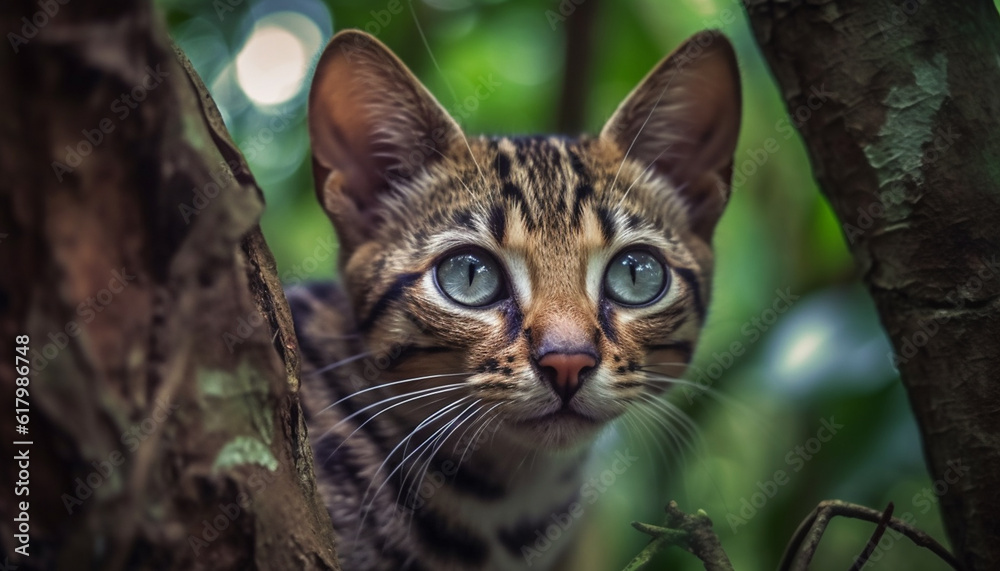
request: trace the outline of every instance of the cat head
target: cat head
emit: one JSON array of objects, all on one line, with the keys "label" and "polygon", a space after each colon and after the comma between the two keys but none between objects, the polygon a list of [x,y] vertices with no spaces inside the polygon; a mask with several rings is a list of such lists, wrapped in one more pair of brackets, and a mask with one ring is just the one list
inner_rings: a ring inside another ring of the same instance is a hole
[{"label": "cat head", "polygon": [[393,362],[379,381],[413,379],[386,390],[444,395],[464,405],[453,410],[503,418],[503,434],[534,446],[564,448],[588,441],[602,425],[665,388],[686,369],[705,316],[710,290],[713,231],[727,201],[741,111],[739,75],[732,46],[719,32],[698,33],[658,64],[620,106],[597,137],[469,137],[396,56],[371,35],[349,30],[334,37],[319,62],[309,100],[309,122],[317,195],[339,236],[341,276],[354,305],[357,328],[370,352],[388,354]]}]

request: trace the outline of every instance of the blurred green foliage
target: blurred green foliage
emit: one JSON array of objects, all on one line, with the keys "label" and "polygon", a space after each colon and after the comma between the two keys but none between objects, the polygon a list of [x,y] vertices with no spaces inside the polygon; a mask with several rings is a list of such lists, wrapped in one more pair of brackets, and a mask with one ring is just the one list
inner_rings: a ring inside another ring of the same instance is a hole
[{"label": "blurred green foliage", "polygon": [[[723,28],[737,47],[744,84],[744,121],[738,153],[736,191],[716,234],[717,268],[713,305],[690,379],[709,390],[677,389],[671,401],[694,420],[691,425],[663,414],[630,418],[602,438],[592,463],[596,478],[609,468],[616,452],[627,452],[639,458],[599,494],[580,547],[580,569],[619,570],[647,541],[628,525],[632,519],[660,523],[663,505],[675,498],[686,512],[706,509],[738,570],[772,570],[797,523],[822,499],[837,498],[880,508],[894,500],[898,516],[909,513],[916,525],[945,541],[933,491],[923,463],[918,433],[889,357],[890,349],[868,297],[858,284],[841,227],[812,179],[808,158],[752,36],[740,2],[727,0],[619,1],[582,0],[597,4],[587,67],[585,131],[596,132],[618,104],[655,63],[693,32],[710,27]],[[332,229],[313,196],[304,107],[308,78],[296,95],[277,105],[257,106],[244,94],[235,61],[260,19],[281,11],[299,12],[314,22],[316,29],[295,30],[306,36],[317,31],[324,43],[337,29],[366,28],[392,48],[449,110],[457,108],[482,77],[493,77],[501,86],[466,112],[460,123],[470,133],[540,133],[555,129],[564,69],[567,30],[575,14],[557,17],[560,3],[523,0],[428,0],[397,4],[396,0],[356,1],[282,0],[160,0],[173,34],[208,83],[267,197],[262,226],[286,282],[333,276]],[[845,570],[864,546],[873,525],[839,520],[830,526],[812,570]],[[945,570],[943,562],[889,534],[885,552],[869,569]],[[653,569],[701,569],[686,553],[667,553],[654,562]],[[826,443],[818,440],[823,423],[842,425]],[[885,22],[885,34],[906,23]],[[808,120],[808,110],[798,110],[798,120]]]}]

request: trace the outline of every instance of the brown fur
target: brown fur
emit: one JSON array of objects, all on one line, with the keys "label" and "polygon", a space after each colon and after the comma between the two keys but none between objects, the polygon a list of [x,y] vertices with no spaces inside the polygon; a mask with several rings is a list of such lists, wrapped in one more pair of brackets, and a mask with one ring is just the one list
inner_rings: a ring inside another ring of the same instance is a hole
[{"label": "brown fur", "polygon": [[[289,291],[305,361],[303,388],[322,487],[339,539],[346,569],[510,569],[526,563],[516,551],[517,536],[576,496],[582,459],[595,434],[645,395],[658,394],[665,386],[650,381],[647,364],[669,362],[657,371],[679,378],[692,354],[710,295],[712,231],[725,203],[739,118],[739,86],[732,51],[722,35],[701,33],[658,66],[616,112],[598,138],[468,138],[396,57],[373,38],[356,31],[335,37],[320,62],[309,103],[317,193],[340,235],[344,293],[329,285]],[[472,245],[491,253],[504,269],[510,296],[484,309],[460,306],[443,295],[434,282],[434,267],[450,252]],[[656,252],[670,270],[667,293],[649,307],[624,307],[602,294],[604,270],[615,254],[636,246]],[[540,375],[538,355],[551,350],[585,350],[594,354],[597,364],[566,406]],[[413,510],[414,492],[422,474],[450,460],[464,469]],[[551,564],[562,547],[532,563],[535,570]],[[529,454],[542,457],[528,469],[513,466]],[[565,408],[576,416],[538,418]],[[426,441],[425,453],[403,458]],[[475,481],[472,492],[458,484]]]}]

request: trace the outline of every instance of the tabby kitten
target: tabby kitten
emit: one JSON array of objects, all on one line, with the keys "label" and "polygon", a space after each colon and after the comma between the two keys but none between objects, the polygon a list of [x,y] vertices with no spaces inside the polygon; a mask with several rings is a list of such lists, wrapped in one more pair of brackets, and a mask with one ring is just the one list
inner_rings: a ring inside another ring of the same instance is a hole
[{"label": "tabby kitten", "polygon": [[348,571],[552,569],[567,553],[569,533],[546,549],[537,549],[537,530],[545,530],[553,513],[565,513],[580,493],[582,464],[597,433],[636,404],[659,394],[685,371],[706,314],[712,265],[711,236],[726,203],[741,110],[739,76],[731,44],[717,32],[700,32],[659,64],[621,105],[597,137],[469,137],[387,47],[365,33],[346,30],[333,39],[320,59],[308,103],[316,191],[339,236],[341,285],[323,283],[288,291],[303,359],[303,396],[321,491],[335,526],[342,565]]}]

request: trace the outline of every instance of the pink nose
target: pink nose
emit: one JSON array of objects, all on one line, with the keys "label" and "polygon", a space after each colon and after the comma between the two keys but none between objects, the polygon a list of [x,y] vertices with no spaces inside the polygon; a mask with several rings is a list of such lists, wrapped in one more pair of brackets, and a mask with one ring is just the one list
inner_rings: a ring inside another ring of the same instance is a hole
[{"label": "pink nose", "polygon": [[551,352],[542,356],[537,362],[540,368],[557,395],[562,399],[564,404],[569,402],[581,385],[586,374],[596,366],[596,359],[592,355],[585,353],[563,353]]}]

